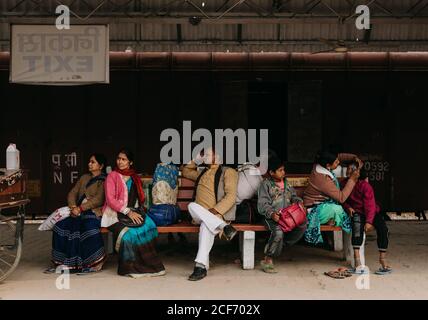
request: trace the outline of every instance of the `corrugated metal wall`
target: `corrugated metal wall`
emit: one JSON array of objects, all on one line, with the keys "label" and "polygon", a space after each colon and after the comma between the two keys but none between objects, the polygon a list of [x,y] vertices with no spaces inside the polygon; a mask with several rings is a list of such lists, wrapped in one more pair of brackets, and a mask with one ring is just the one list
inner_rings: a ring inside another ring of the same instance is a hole
[{"label": "corrugated metal wall", "polygon": [[[332,39],[341,39],[353,41],[358,38],[363,40],[363,33],[357,30],[351,25],[345,25],[338,29],[336,25],[324,24],[288,24],[284,25],[266,24],[242,25],[242,41],[239,45],[236,41],[237,25],[201,25],[197,26],[185,25],[181,29],[182,41],[177,43],[177,26],[170,24],[155,24],[149,23],[139,26],[134,23],[122,23],[118,24],[110,23],[110,50],[115,51],[123,51],[130,45],[135,51],[163,52],[167,51],[200,52],[212,51],[251,52],[269,51],[274,52],[312,52],[326,49],[325,45],[319,42],[319,38]],[[373,44],[366,47],[362,42],[360,48],[357,42],[353,51],[394,51],[398,52],[413,51],[428,51],[428,25],[421,24],[417,25],[405,24],[383,24],[373,28],[371,38]],[[9,50],[9,25],[5,23],[0,23],[0,50]],[[136,30],[140,28],[140,33]]]},{"label": "corrugated metal wall", "polygon": [[[325,5],[320,4],[305,16],[309,18],[303,23],[298,21],[282,24],[264,23],[242,24],[241,39],[238,39],[238,23],[203,24],[194,26],[187,22],[181,24],[181,40],[179,37],[176,24],[159,22],[153,23],[148,20],[141,23],[110,21],[111,50],[124,51],[129,45],[136,51],[219,51],[256,52],[260,51],[313,52],[329,48],[318,39],[344,40],[353,42],[353,51],[428,51],[428,23],[417,23],[412,21],[376,24],[372,26],[369,46],[363,46],[359,43],[354,43],[356,39],[363,40],[364,31],[357,30],[353,23],[340,24],[334,13]],[[165,10],[170,1],[136,1],[128,3],[117,1],[106,1],[93,16],[94,19],[102,14],[117,13],[142,13],[148,18],[174,17],[175,14],[203,16],[190,5],[178,1]],[[410,17],[415,14],[419,17],[428,17],[428,7],[419,12],[424,7],[416,0],[378,0],[377,3],[391,12],[390,15],[375,4],[370,5],[372,16],[391,17],[397,16]],[[0,1],[0,17],[10,16],[11,11],[21,15],[22,19],[33,14],[54,15],[55,1],[40,2],[11,0],[9,1]],[[272,1],[259,0],[250,2],[255,5],[241,4],[231,11],[229,15],[240,15],[251,14],[268,18],[272,16]],[[84,16],[91,12],[102,1],[62,1],[66,4],[72,4],[71,9]],[[296,12],[301,13],[311,7],[307,1],[292,1],[284,3],[281,14]],[[0,50],[9,50],[9,23],[0,22]],[[323,1],[339,14],[349,14],[349,6],[345,0]],[[204,10],[213,13],[221,7],[224,1],[220,0],[206,1],[194,0],[197,5],[205,4]],[[333,17],[333,22],[325,23],[311,22],[311,18],[321,17]],[[92,23],[91,17],[85,22]],[[116,2],[125,6],[115,6]],[[225,12],[226,7],[217,12]]]}]

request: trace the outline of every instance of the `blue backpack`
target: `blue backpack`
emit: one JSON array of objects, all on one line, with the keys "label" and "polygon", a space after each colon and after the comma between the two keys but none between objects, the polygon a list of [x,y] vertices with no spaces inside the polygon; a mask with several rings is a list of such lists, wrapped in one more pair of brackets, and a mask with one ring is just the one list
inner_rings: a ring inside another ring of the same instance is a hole
[{"label": "blue backpack", "polygon": [[157,226],[165,226],[175,224],[179,222],[181,214],[181,210],[177,205],[165,204],[159,204],[157,205],[152,205],[147,213]]}]

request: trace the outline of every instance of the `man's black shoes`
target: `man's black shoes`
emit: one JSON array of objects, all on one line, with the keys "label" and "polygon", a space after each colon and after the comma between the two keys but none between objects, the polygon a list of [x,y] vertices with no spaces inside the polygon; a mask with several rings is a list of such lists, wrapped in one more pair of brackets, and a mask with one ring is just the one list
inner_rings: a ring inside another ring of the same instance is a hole
[{"label": "man's black shoes", "polygon": [[199,267],[195,267],[193,273],[189,276],[188,280],[191,281],[197,281],[201,280],[207,276],[207,270],[204,268]]},{"label": "man's black shoes", "polygon": [[234,227],[230,225],[226,225],[223,229],[223,236],[226,240],[230,241],[234,238],[237,233],[237,231]]}]

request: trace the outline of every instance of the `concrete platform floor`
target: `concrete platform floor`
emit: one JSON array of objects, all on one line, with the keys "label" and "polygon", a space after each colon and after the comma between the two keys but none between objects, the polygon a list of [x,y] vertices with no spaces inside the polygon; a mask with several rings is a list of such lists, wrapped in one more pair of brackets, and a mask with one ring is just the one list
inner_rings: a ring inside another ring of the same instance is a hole
[{"label": "concrete platform floor", "polygon": [[197,241],[195,235],[191,236],[187,247],[177,243],[171,251],[163,234],[159,240],[158,247],[167,270],[167,276],[155,278],[132,279],[116,275],[116,256],[111,256],[101,273],[83,276],[70,275],[70,290],[58,290],[56,286],[57,275],[47,275],[42,272],[49,264],[51,245],[51,232],[38,232],[37,225],[25,225],[24,253],[20,265],[13,275],[0,285],[0,299],[185,299],[254,299],[258,300],[283,299],[428,299],[428,222],[389,222],[391,244],[389,259],[395,273],[388,276],[377,276],[373,273],[378,267],[375,234],[368,236],[366,251],[367,265],[371,268],[372,272],[368,279],[369,288],[364,290],[358,289],[356,283],[362,280],[356,276],[342,280],[328,278],[323,273],[334,268],[346,265],[335,252],[299,245],[286,249],[276,264],[279,273],[274,275],[263,273],[257,263],[263,256],[264,237],[259,234],[256,248],[256,270],[244,271],[235,261],[238,256],[237,243],[216,242],[211,256],[213,265],[207,278],[197,283],[186,281],[193,268],[193,261],[197,248]]}]

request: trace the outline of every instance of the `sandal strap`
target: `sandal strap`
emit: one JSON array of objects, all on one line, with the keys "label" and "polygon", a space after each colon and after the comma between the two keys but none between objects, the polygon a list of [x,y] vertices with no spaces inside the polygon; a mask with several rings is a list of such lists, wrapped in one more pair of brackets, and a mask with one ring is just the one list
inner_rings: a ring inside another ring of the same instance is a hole
[{"label": "sandal strap", "polygon": [[330,272],[325,272],[325,275],[335,279],[343,279],[346,277],[339,272],[337,271],[328,271]]}]

